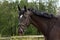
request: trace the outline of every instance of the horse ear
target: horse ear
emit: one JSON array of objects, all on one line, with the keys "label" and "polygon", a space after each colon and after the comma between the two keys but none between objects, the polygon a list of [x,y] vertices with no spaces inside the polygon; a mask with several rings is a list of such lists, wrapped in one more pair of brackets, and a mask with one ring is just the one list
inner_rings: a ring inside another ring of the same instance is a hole
[{"label": "horse ear", "polygon": [[26,5],[25,7],[24,5],[24,10],[27,11]]},{"label": "horse ear", "polygon": [[21,9],[19,5],[18,6],[18,10],[21,11]]}]

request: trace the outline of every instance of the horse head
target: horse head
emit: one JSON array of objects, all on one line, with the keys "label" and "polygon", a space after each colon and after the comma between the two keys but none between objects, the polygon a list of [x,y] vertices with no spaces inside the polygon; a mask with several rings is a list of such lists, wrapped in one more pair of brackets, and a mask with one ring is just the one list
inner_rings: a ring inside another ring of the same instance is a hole
[{"label": "horse head", "polygon": [[21,9],[18,4],[19,16],[19,26],[18,33],[21,35],[23,35],[25,30],[30,23],[30,14],[31,14],[27,9],[25,5],[24,8]]}]

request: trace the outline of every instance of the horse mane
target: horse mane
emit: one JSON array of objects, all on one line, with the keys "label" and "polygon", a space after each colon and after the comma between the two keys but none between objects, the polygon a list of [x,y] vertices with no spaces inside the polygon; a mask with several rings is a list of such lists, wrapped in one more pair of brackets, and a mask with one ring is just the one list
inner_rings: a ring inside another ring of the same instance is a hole
[{"label": "horse mane", "polygon": [[30,8],[30,9],[27,10],[34,12],[33,13],[33,14],[39,16],[40,17],[47,18],[52,19],[50,18],[56,17],[52,14],[48,14],[47,12],[42,12],[38,10]]}]

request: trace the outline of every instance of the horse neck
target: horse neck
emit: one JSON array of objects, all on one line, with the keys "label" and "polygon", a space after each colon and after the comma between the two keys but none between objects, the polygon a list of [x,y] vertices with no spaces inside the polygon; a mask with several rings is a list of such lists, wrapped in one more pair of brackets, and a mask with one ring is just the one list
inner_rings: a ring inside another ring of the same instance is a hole
[{"label": "horse neck", "polygon": [[48,26],[47,25],[47,20],[41,17],[35,16],[37,15],[33,15],[31,16],[32,24],[38,29],[39,33],[40,31],[45,35],[47,31]]}]

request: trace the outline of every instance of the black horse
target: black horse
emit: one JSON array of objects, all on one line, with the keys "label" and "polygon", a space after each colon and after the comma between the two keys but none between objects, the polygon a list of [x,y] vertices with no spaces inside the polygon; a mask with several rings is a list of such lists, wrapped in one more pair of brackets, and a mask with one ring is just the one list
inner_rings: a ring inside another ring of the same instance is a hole
[{"label": "black horse", "polygon": [[[45,38],[45,40],[60,40],[60,19],[59,16],[56,17],[54,15],[48,14],[47,13],[45,14],[45,12],[43,12],[43,15],[41,14],[42,13],[37,11],[37,10],[34,9],[26,9],[26,7],[24,7],[24,10],[21,10],[19,7],[18,9],[20,9],[19,11],[20,11],[20,20],[23,20],[20,22],[20,24],[19,24],[19,29],[18,29],[19,35],[21,35],[24,34],[25,29],[31,24],[33,24],[38,29],[39,32],[42,32],[43,35],[44,35]],[[22,11],[24,12],[22,13]],[[21,16],[22,14],[23,16]],[[39,15],[38,14],[39,14]],[[46,16],[47,15],[47,16]]]}]

